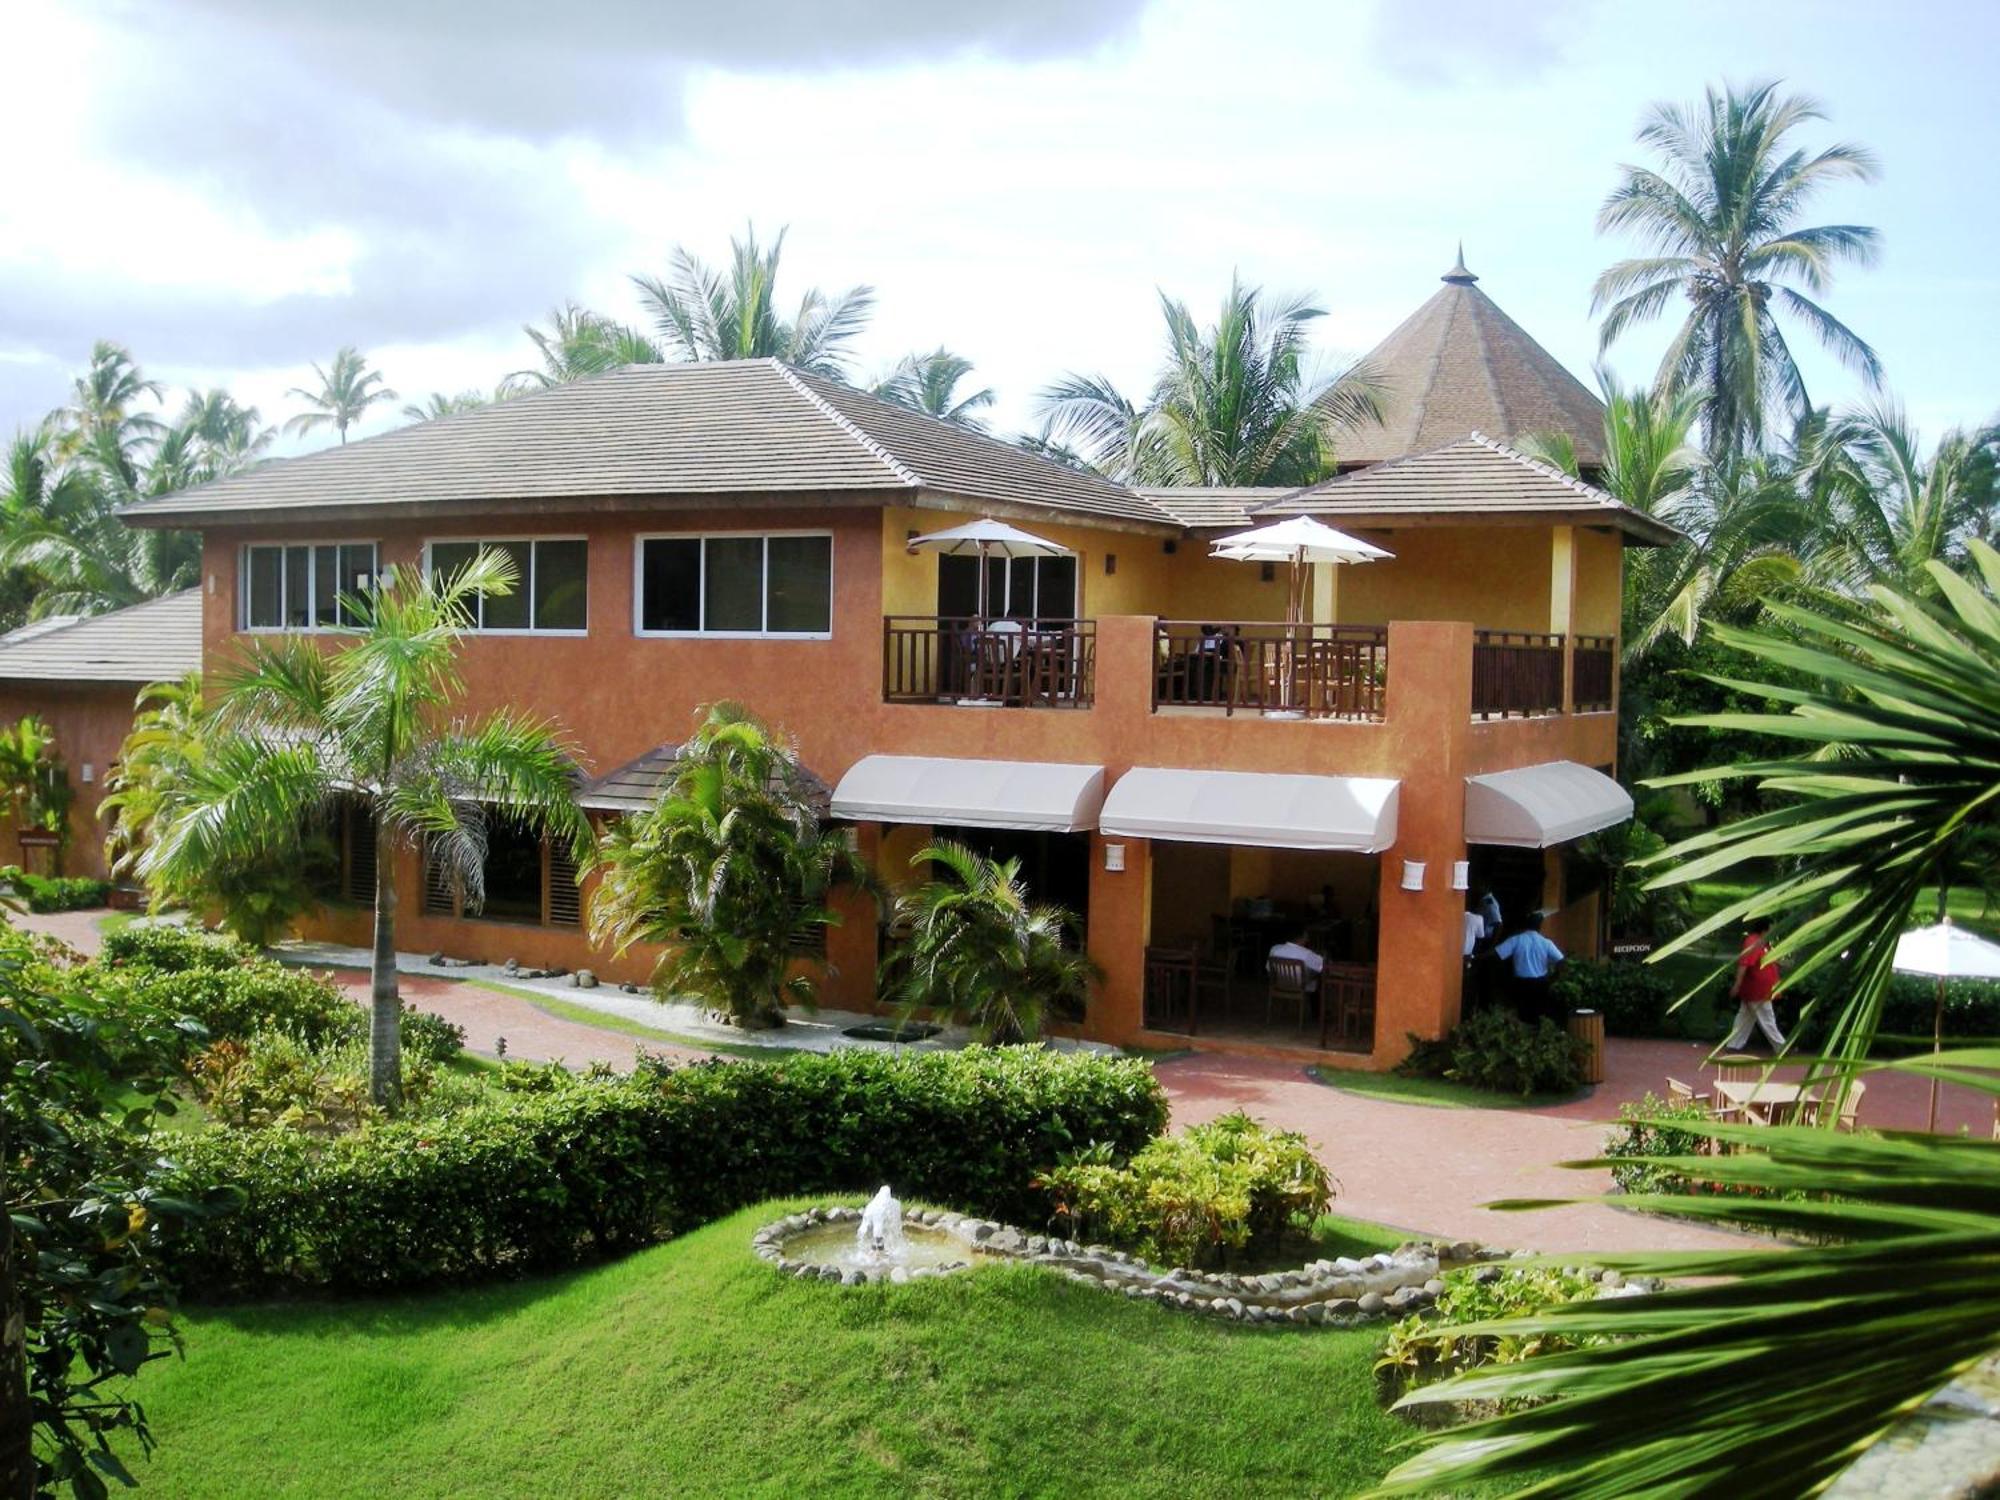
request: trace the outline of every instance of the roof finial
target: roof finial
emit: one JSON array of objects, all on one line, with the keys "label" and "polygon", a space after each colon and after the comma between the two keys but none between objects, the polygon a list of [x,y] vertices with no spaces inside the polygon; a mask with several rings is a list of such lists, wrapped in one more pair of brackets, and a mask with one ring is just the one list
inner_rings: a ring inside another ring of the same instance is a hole
[{"label": "roof finial", "polygon": [[1442,276],[1441,280],[1449,284],[1470,285],[1480,279],[1465,267],[1462,239],[1458,245],[1457,256],[1453,268]]}]

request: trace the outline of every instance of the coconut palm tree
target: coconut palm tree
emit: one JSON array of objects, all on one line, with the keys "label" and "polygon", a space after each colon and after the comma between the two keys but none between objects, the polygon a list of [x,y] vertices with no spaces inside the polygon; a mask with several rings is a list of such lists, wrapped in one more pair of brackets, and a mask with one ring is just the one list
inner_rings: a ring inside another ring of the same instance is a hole
[{"label": "coconut palm tree", "polygon": [[892,926],[909,934],[884,964],[885,987],[906,1018],[920,1009],[944,1014],[971,1028],[982,1042],[1015,1043],[1037,1040],[1050,1020],[1080,1020],[1098,970],[1092,959],[1072,945],[1074,918],[1059,906],[1032,903],[1020,878],[1018,858],[997,862],[950,840],[939,840],[918,852],[911,864],[941,873],[897,898]]},{"label": "coconut palm tree", "polygon": [[732,238],[728,271],[719,272],[677,245],[671,255],[669,277],[633,275],[642,302],[653,315],[661,345],[687,361],[775,358],[805,371],[845,380],[851,359],[850,345],[866,325],[874,306],[874,289],[861,284],[831,298],[817,288],[806,291],[789,320],[778,311],[775,289],[786,232],[782,229],[767,250],[759,247],[753,224],[741,242]]},{"label": "coconut palm tree", "polygon": [[983,429],[984,423],[978,414],[992,405],[996,395],[989,386],[961,396],[957,388],[974,370],[972,362],[941,347],[927,353],[907,355],[884,377],[870,389],[873,395],[958,425]]},{"label": "coconut palm tree", "polygon": [[287,393],[305,400],[312,409],[290,418],[285,425],[287,431],[304,434],[329,425],[335,428],[343,445],[350,426],[364,418],[370,406],[395,399],[396,392],[386,386],[381,372],[369,368],[354,346],[345,346],[337,352],[328,368],[312,365],[319,383],[317,389],[294,387]]},{"label": "coconut palm tree", "polygon": [[564,737],[552,723],[509,707],[472,722],[461,715],[457,645],[477,597],[509,593],[518,581],[510,560],[484,549],[463,570],[435,581],[401,565],[390,567],[376,591],[343,598],[341,607],[359,622],[351,637],[329,653],[301,635],[254,642],[218,696],[211,733],[155,807],[136,871],[170,890],[199,882],[215,869],[297,848],[308,821],[341,794],[362,798],[375,822],[376,850],[369,1092],[379,1106],[391,1110],[400,1102],[400,998],[396,970],[397,854],[416,850],[455,884],[473,910],[484,901],[483,873],[489,820],[501,815],[572,847],[580,865],[590,855],[589,829],[574,799],[573,762]]},{"label": "coconut palm tree", "polygon": [[205,391],[190,391],[172,430],[185,433],[196,457],[197,483],[233,474],[259,461],[275,436],[275,429],[263,423],[258,408],[241,404],[225,389],[215,388]]},{"label": "coconut palm tree", "polygon": [[421,403],[407,403],[402,409],[402,414],[414,424],[461,414],[478,409],[490,403],[492,399],[478,390],[469,389],[453,394],[434,392]]},{"label": "coconut palm tree", "polygon": [[570,301],[551,310],[546,328],[526,324],[523,331],[535,346],[541,361],[540,367],[513,372],[502,381],[501,394],[552,388],[631,364],[663,363],[662,351],[641,332]]},{"label": "coconut palm tree", "polygon": [[94,344],[88,369],[72,383],[72,403],[57,414],[74,448],[93,447],[102,454],[116,453],[129,474],[137,452],[161,430],[159,418],[139,408],[148,398],[157,405],[164,393],[160,383],[145,376],[126,348],[110,341],[99,340]]},{"label": "coconut palm tree", "polygon": [[1167,356],[1145,406],[1137,406],[1102,377],[1069,375],[1040,393],[1039,410],[1047,424],[1042,441],[1077,451],[1096,469],[1127,482],[1164,485],[1270,485],[1311,483],[1332,473],[1339,433],[1380,418],[1377,386],[1367,371],[1355,367],[1318,378],[1310,374],[1306,343],[1309,325],[1324,314],[1305,297],[1270,297],[1234,278],[1214,324],[1204,330],[1183,302],[1160,295],[1168,339]]},{"label": "coconut palm tree", "polygon": [[1774,411],[1802,415],[1810,405],[1779,316],[1795,319],[1838,358],[1876,384],[1882,373],[1874,350],[1817,302],[1840,263],[1871,264],[1879,251],[1877,230],[1854,224],[1800,225],[1803,209],[1820,190],[1841,181],[1871,181],[1878,169],[1871,152],[1844,142],[1811,153],[1786,139],[1808,122],[1826,118],[1816,100],[1782,94],[1768,81],[1741,91],[1710,88],[1694,107],[1659,103],[1648,112],[1636,139],[1660,156],[1658,169],[1630,165],[1598,213],[1599,232],[1631,231],[1648,242],[1653,254],[1616,263],[1597,278],[1592,311],[1604,313],[1599,342],[1606,350],[1630,327],[1656,319],[1679,297],[1689,307],[1660,364],[1659,382],[1668,389],[1702,389],[1707,445],[1713,455],[1741,452],[1758,444]]},{"label": "coconut palm tree", "polygon": [[792,745],[737,704],[721,701],[708,709],[652,808],[615,824],[602,841],[602,879],[592,901],[592,935],[624,952],[637,942],[664,946],[652,982],[661,1000],[698,996],[742,1028],[782,1024],[785,1006],[814,1004],[824,931],[842,920],[828,902],[836,890],[873,891],[873,875],[839,830],[822,823],[812,785]]},{"label": "coconut palm tree", "polygon": [[[2000,1344],[2000,1144],[1979,1140],[1675,1122],[1674,1129],[1727,1142],[1730,1155],[1684,1154],[1649,1163],[1759,1196],[1626,1196],[1621,1204],[1805,1238],[1782,1255],[1760,1248],[1592,1257],[1626,1274],[1699,1278],[1653,1295],[1585,1302],[1450,1332],[1512,1339],[1603,1334],[1608,1343],[1486,1371],[1412,1393],[1407,1403],[1501,1403],[1501,1415],[1459,1425],[1392,1475],[1380,1494],[1450,1494],[1489,1477],[1531,1478],[1521,1495],[1817,1494],[1900,1417]],[[1661,949],[1661,957],[1731,930],[1753,911],[1779,919],[1772,954],[1788,966],[1787,987],[1817,972],[1837,977],[1823,1073],[1834,1103],[1860,1074],[1879,1068],[1927,1074],[2000,1096],[2000,1052],[1984,1047],[1894,1063],[1869,1062],[1900,932],[1920,919],[1919,896],[2000,822],[2000,552],[1973,540],[1967,574],[1928,562],[1929,597],[1876,585],[1864,601],[1774,607],[1774,628],[1715,632],[1783,685],[1734,682],[1763,696],[1773,711],[1689,721],[1733,733],[1748,729],[1798,748],[1787,757],[1704,769],[1659,785],[1748,780],[1768,794],[1767,810],[1687,840],[1665,853],[1660,887],[1755,871],[1751,889]]]}]

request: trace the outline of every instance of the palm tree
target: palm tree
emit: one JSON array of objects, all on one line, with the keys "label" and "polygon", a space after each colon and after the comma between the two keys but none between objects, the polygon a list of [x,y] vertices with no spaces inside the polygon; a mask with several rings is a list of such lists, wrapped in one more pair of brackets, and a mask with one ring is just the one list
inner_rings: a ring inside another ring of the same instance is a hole
[{"label": "palm tree", "polygon": [[632,280],[653,317],[662,343],[687,361],[774,358],[811,373],[845,380],[851,356],[849,345],[866,325],[874,306],[874,290],[862,284],[831,298],[818,289],[808,289],[789,320],[778,312],[775,289],[786,231],[781,230],[767,251],[760,248],[752,225],[742,241],[731,239],[731,260],[727,273],[716,271],[678,245],[672,253],[670,279],[635,274]]},{"label": "palm tree", "polygon": [[287,430],[303,434],[328,425],[335,428],[343,445],[350,426],[362,419],[371,405],[395,399],[396,392],[385,385],[381,372],[369,368],[354,346],[346,346],[338,350],[329,368],[312,365],[319,382],[318,389],[293,388],[287,393],[305,400],[313,409],[291,417],[285,425]]},{"label": "palm tree", "polygon": [[129,473],[134,454],[159,432],[161,425],[156,417],[137,408],[143,398],[158,402],[164,394],[160,383],[145,377],[127,349],[108,340],[95,342],[87,372],[74,380],[72,402],[58,414],[75,447],[96,446],[100,452],[116,452]]},{"label": "palm tree", "polygon": [[[1816,1494],[1895,1421],[2000,1344],[2000,1146],[1991,1141],[1673,1122],[1674,1129],[1727,1142],[1730,1155],[1684,1154],[1650,1163],[1762,1196],[1630,1197],[1624,1205],[1804,1237],[1781,1255],[1764,1248],[1592,1257],[1626,1274],[1701,1278],[1654,1295],[1587,1302],[1450,1332],[1526,1340],[1546,1334],[1610,1336],[1596,1347],[1527,1361],[1414,1392],[1405,1402],[1502,1402],[1502,1415],[1461,1425],[1393,1474],[1381,1494],[1455,1493],[1486,1477],[1534,1475],[1528,1492],[1588,1497],[1719,1492]],[[1876,1065],[1869,1062],[1899,935],[1919,914],[1919,896],[2000,821],[2000,553],[1973,540],[1970,575],[1928,562],[1929,596],[1874,585],[1865,603],[1828,600],[1818,609],[1774,606],[1776,628],[1715,632],[1762,667],[1770,712],[1690,721],[1731,732],[1749,729],[1799,748],[1787,757],[1704,769],[1659,785],[1748,780],[1767,794],[1767,810],[1676,845],[1659,887],[1757,871],[1752,889],[1661,949],[1660,958],[1729,930],[1754,911],[1780,920],[1772,955],[1789,965],[1788,986],[1822,970],[1839,977],[1823,1070],[1833,1100],[1874,1067],[1927,1074],[2000,1096],[1996,1053],[1986,1048]]]},{"label": "palm tree", "polygon": [[481,408],[490,403],[491,398],[476,390],[467,390],[452,394],[433,392],[424,402],[405,404],[401,413],[412,422],[418,423],[461,414]]},{"label": "palm tree", "polygon": [[957,388],[974,370],[972,362],[941,347],[927,353],[906,355],[870,392],[878,397],[961,426],[983,429],[984,424],[978,413],[992,406],[996,395],[989,386],[961,396]]},{"label": "palm tree", "polygon": [[[195,455],[199,482],[234,474],[260,460],[276,431],[263,423],[258,408],[241,404],[226,390],[215,388],[205,391],[190,391],[172,431],[186,434]],[[167,492],[156,488],[151,493]]]},{"label": "palm tree", "polygon": [[1878,232],[1869,226],[1838,224],[1803,227],[1797,222],[1808,201],[1824,187],[1844,180],[1870,181],[1878,171],[1871,152],[1842,143],[1811,153],[1788,145],[1786,138],[1806,122],[1826,118],[1816,100],[1780,95],[1774,83],[1759,83],[1742,92],[1709,88],[1699,106],[1654,105],[1636,138],[1661,156],[1659,170],[1631,165],[1598,214],[1599,232],[1632,230],[1650,243],[1653,255],[1618,262],[1597,278],[1592,310],[1605,313],[1599,340],[1607,350],[1629,327],[1656,319],[1678,295],[1690,305],[1660,364],[1660,385],[1704,391],[1706,436],[1710,454],[1740,453],[1760,442],[1773,407],[1802,415],[1810,403],[1777,314],[1793,316],[1843,362],[1877,384],[1881,371],[1875,351],[1813,299],[1786,282],[1794,280],[1816,296],[1826,291],[1838,263],[1871,264],[1878,252]]},{"label": "palm tree", "polygon": [[307,821],[342,794],[363,798],[375,822],[376,857],[369,1090],[377,1105],[392,1110],[400,1100],[400,998],[396,970],[397,854],[417,850],[460,889],[471,909],[482,904],[487,829],[495,808],[550,840],[568,840],[580,865],[590,855],[589,827],[574,800],[573,761],[560,732],[549,722],[509,707],[475,722],[461,716],[457,645],[476,597],[510,593],[518,579],[505,555],[485,550],[457,574],[431,581],[411,567],[390,567],[377,590],[341,600],[358,625],[350,639],[330,653],[300,635],[254,643],[221,694],[202,752],[160,799],[135,869],[170,890],[235,863],[297,848]]},{"label": "palm tree", "polygon": [[943,1013],[970,1027],[985,1042],[1014,1043],[1038,1040],[1050,1019],[1079,1020],[1098,970],[1092,959],[1069,944],[1075,919],[1059,906],[1032,903],[1019,876],[1019,859],[996,862],[955,842],[940,840],[919,851],[911,862],[943,873],[897,898],[891,925],[909,934],[884,964],[884,984],[906,1018],[919,1009]]},{"label": "palm tree", "polygon": [[663,355],[655,344],[638,331],[570,301],[551,310],[546,329],[527,324],[523,331],[535,346],[541,360],[540,368],[513,372],[502,382],[502,395],[526,390],[549,389],[628,365],[662,363]]},{"label": "palm tree", "polygon": [[735,703],[714,704],[682,751],[654,806],[615,825],[602,840],[602,880],[592,902],[592,935],[624,952],[637,942],[665,946],[652,980],[661,1000],[695,994],[743,1028],[782,1024],[786,1005],[815,1003],[819,944],[841,917],[827,902],[836,889],[873,891],[873,874],[839,831],[822,823],[809,777],[798,761],[796,748]]},{"label": "palm tree", "polygon": [[1163,485],[1304,485],[1331,474],[1339,433],[1380,417],[1377,386],[1366,370],[1350,369],[1317,379],[1308,373],[1306,342],[1309,325],[1324,314],[1305,297],[1267,298],[1234,279],[1214,325],[1202,330],[1184,303],[1161,295],[1169,352],[1146,405],[1139,408],[1102,377],[1067,376],[1042,392],[1038,404],[1048,425],[1043,442],[1074,449],[1101,472],[1128,482]]},{"label": "palm tree", "polygon": [[1929,591],[1928,563],[1961,559],[1965,541],[1990,526],[2000,498],[2000,425],[1970,432],[1957,428],[1946,433],[1926,461],[1918,435],[1898,406],[1886,402],[1841,413],[1822,424],[1799,459],[1804,483],[1824,490],[1828,524],[1810,559],[1809,575],[1816,581],[1854,594],[1871,584],[1885,584],[1909,593]]}]

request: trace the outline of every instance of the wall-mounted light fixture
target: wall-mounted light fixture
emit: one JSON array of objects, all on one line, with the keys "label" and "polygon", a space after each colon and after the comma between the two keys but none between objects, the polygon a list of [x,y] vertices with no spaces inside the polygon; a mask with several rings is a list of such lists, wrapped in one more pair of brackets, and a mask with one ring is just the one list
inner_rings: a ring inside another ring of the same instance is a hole
[{"label": "wall-mounted light fixture", "polygon": [[1107,553],[1104,556],[1104,574],[1109,577],[1117,572],[1117,558],[1115,554]]},{"label": "wall-mounted light fixture", "polygon": [[1451,889],[1455,891],[1468,891],[1470,882],[1470,865],[1469,860],[1454,861],[1452,876]]},{"label": "wall-mounted light fixture", "polygon": [[1177,553],[1178,543],[1176,539],[1169,538],[1164,540],[1162,544],[1162,550],[1165,555],[1174,555]]},{"label": "wall-mounted light fixture", "polygon": [[1276,574],[1275,563],[1265,562],[1260,565],[1260,581],[1266,583],[1275,582]]},{"label": "wall-mounted light fixture", "polygon": [[1404,860],[1401,887],[1404,891],[1420,891],[1424,888],[1426,869],[1426,863],[1422,861]]},{"label": "wall-mounted light fixture", "polygon": [[85,784],[93,784],[95,777],[95,770],[94,763],[88,762],[82,762],[80,769],[81,781]]},{"label": "wall-mounted light fixture", "polygon": [[1115,873],[1124,871],[1126,867],[1125,861],[1126,849],[1122,843],[1107,843],[1104,847],[1104,867],[1107,872]]}]

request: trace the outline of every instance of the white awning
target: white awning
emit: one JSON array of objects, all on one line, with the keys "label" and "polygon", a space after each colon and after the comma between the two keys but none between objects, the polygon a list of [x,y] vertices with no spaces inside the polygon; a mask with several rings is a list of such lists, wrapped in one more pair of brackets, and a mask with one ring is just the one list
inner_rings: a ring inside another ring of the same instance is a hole
[{"label": "white awning", "polygon": [[1395,779],[1152,768],[1135,768],[1120,777],[1105,800],[1099,824],[1103,833],[1159,840],[1328,851],[1378,853],[1393,845],[1396,835],[1399,782]]},{"label": "white awning", "polygon": [[1576,762],[1557,761],[1467,778],[1464,837],[1468,843],[1543,848],[1574,839],[1630,819],[1635,808],[1631,796],[1611,777]]},{"label": "white awning", "polygon": [[868,755],[848,770],[832,794],[831,813],[837,819],[934,825],[957,825],[1030,831],[1073,832],[1095,828],[1103,798],[1103,769],[1100,765],[878,755]]}]

